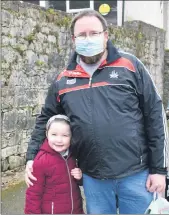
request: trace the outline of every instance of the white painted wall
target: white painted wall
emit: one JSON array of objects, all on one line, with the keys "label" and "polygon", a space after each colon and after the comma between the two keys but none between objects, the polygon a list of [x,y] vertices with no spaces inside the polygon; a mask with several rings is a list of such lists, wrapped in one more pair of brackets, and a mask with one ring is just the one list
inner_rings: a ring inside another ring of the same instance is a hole
[{"label": "white painted wall", "polygon": [[[125,0],[125,4],[124,11],[125,9],[124,16],[124,21],[128,21],[139,20],[152,25],[156,27],[164,29],[166,32],[166,48],[169,49],[169,1],[129,1]],[[118,9],[117,16],[117,20],[118,26],[121,26],[122,24],[122,12],[123,2],[122,0],[118,0],[117,3],[117,11]]]},{"label": "white painted wall", "polygon": [[[161,28],[163,28],[163,3],[161,4],[159,3],[163,1],[125,1],[125,13],[124,17],[125,21],[139,20],[155,26]],[[122,21],[122,1],[118,1],[118,25],[121,25]]]},{"label": "white painted wall", "polygon": [[117,24],[118,26],[122,26],[122,4],[123,4],[121,0],[118,0],[117,3]]},{"label": "white painted wall", "polygon": [[168,50],[169,48],[169,1],[164,1],[163,8],[163,15],[164,13],[163,19],[163,23],[164,29],[166,32],[166,44],[165,45]]}]

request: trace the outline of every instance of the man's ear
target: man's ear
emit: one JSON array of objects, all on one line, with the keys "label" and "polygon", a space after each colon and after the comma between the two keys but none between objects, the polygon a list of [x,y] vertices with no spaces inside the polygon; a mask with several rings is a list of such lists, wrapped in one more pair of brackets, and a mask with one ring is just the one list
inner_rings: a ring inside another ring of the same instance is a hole
[{"label": "man's ear", "polygon": [[46,130],[46,137],[48,137],[48,132]]},{"label": "man's ear", "polygon": [[72,41],[75,42],[75,38],[73,34],[71,37],[72,37]]},{"label": "man's ear", "polygon": [[104,32],[104,33],[107,40],[109,39],[109,34],[107,30]]}]

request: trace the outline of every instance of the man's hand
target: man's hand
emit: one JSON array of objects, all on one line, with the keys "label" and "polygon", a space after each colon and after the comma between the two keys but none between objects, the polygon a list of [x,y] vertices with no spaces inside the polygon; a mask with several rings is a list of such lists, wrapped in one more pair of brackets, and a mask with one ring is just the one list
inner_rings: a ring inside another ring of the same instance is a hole
[{"label": "man's hand", "polygon": [[149,192],[154,192],[161,193],[165,191],[166,183],[166,177],[165,175],[155,174],[149,174],[148,179],[147,177],[146,187]]},{"label": "man's hand", "polygon": [[80,168],[75,168],[71,170],[71,174],[75,179],[80,180],[82,177],[82,172]]},{"label": "man's hand", "polygon": [[35,161],[31,160],[27,162],[25,172],[25,181],[28,187],[31,186],[33,186],[33,184],[30,179],[35,180],[36,182],[37,179],[32,175],[33,169],[33,162]]}]

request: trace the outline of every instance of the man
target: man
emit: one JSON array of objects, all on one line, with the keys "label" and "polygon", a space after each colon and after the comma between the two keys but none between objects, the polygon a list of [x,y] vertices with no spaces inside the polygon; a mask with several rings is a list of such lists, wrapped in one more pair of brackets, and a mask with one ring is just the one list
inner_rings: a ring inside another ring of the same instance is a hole
[{"label": "man", "polygon": [[83,183],[86,200],[87,212],[97,214],[101,213],[106,214],[116,213],[116,199],[118,199],[119,212],[128,214],[144,213],[152,200],[153,192],[163,192],[165,189],[165,179],[167,171],[166,166],[166,160],[167,130],[164,117],[161,98],[157,93],[151,78],[143,64],[134,56],[117,50],[108,39],[107,24],[104,18],[98,12],[91,10],[86,10],[75,17],[72,22],[71,29],[72,37],[76,50],[66,70],[59,75],[50,88],[43,108],[41,114],[37,119],[36,124],[27,152],[27,162],[25,179],[28,185],[32,185],[30,179],[36,180],[32,174],[32,163],[45,137],[45,126],[48,119],[53,115],[64,113],[71,119],[71,126],[73,134],[72,146],[78,160],[79,166],[83,172]]}]

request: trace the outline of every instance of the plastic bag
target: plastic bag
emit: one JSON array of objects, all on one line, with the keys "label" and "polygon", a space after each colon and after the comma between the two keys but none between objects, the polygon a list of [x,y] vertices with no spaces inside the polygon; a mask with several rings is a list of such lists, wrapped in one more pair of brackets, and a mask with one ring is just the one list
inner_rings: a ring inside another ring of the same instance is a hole
[{"label": "plastic bag", "polygon": [[159,197],[155,192],[153,200],[150,204],[146,211],[145,210],[145,214],[169,214],[169,203],[165,198],[161,197]]}]

